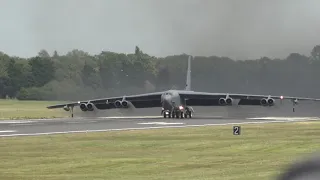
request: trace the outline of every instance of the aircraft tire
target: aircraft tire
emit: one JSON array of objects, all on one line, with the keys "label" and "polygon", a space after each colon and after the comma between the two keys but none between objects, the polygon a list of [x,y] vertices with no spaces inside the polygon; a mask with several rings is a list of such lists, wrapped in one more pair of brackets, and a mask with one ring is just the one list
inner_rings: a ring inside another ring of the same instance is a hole
[{"label": "aircraft tire", "polygon": [[177,111],[175,114],[176,114],[176,118],[179,118],[179,114],[180,115]]},{"label": "aircraft tire", "polygon": [[184,114],[184,118],[188,118],[188,112],[187,112],[185,113]]},{"label": "aircraft tire", "polygon": [[182,111],[180,114],[180,118],[183,119],[184,117],[184,113]]}]

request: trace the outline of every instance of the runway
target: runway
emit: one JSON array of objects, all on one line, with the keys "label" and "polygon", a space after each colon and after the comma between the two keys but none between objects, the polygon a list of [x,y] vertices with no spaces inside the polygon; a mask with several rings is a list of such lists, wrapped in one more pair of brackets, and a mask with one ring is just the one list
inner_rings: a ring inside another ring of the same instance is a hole
[{"label": "runway", "polygon": [[111,117],[89,118],[59,119],[37,120],[6,120],[0,121],[0,137],[29,136],[33,136],[55,134],[77,133],[84,132],[93,132],[112,131],[131,130],[148,129],[171,128],[194,127],[222,125],[230,125],[232,124],[237,125],[255,123],[272,123],[281,122],[304,121],[318,121],[320,118],[312,117],[299,117],[295,118],[291,117],[271,117],[249,118],[226,118],[213,116],[201,117],[197,117],[190,119],[165,119],[159,116],[146,116],[142,117],[137,116],[133,117]]}]

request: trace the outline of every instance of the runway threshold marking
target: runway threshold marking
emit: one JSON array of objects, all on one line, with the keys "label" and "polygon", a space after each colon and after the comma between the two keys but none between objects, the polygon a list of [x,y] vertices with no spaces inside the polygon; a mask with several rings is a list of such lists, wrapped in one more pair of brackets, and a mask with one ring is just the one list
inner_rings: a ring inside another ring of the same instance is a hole
[{"label": "runway threshold marking", "polygon": [[291,121],[283,120],[269,121],[249,122],[230,123],[214,124],[191,125],[169,126],[161,126],[151,127],[131,128],[112,129],[92,130],[70,131],[54,132],[39,133],[21,134],[14,134],[0,135],[0,137],[6,137],[25,136],[33,136],[48,135],[61,134],[78,133],[82,133],[101,132],[117,131],[140,130],[156,129],[173,128],[178,128],[195,127],[214,126],[236,125],[247,124],[259,124],[278,123],[283,123],[298,122],[315,121],[319,121],[317,120],[311,119],[313,120],[297,120]]}]

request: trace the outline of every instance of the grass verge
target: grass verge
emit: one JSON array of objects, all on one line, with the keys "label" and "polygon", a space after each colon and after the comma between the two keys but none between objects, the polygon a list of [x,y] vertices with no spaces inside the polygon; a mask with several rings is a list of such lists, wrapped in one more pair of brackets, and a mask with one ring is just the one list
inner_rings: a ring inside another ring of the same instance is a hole
[{"label": "grass verge", "polygon": [[192,180],[203,179],[228,180],[273,179],[288,164],[305,153],[313,152],[320,148],[320,123],[316,122],[308,123],[285,123],[242,125],[242,135],[238,136],[232,135],[232,126],[221,126],[194,128],[164,129],[97,133],[92,133],[57,135],[53,135],[33,137],[24,137],[2,138],[0,142],[0,180],[29,179],[68,179],[72,180],[93,179],[105,179],[156,180],[160,179],[173,180]]},{"label": "grass verge", "polygon": [[42,119],[53,118],[68,117],[69,113],[61,109],[58,109],[50,110],[46,108],[48,105],[58,104],[62,102],[48,101],[29,101],[9,100],[0,100],[0,120],[3,119]]}]

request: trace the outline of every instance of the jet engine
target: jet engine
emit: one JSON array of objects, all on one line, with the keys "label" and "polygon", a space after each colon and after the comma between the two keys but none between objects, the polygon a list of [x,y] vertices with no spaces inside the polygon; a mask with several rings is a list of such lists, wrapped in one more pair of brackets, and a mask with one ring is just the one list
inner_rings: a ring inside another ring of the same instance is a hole
[{"label": "jet engine", "polygon": [[87,111],[88,110],[86,104],[85,103],[81,103],[80,105],[80,109],[83,111]]},{"label": "jet engine", "polygon": [[267,101],[269,106],[273,106],[274,104],[274,99],[270,98],[268,98]]},{"label": "jet engine", "polygon": [[86,104],[86,107],[88,111],[93,111],[94,110],[94,106],[93,103],[90,103]]},{"label": "jet engine", "polygon": [[117,108],[119,108],[123,105],[122,104],[120,100],[116,100],[118,101],[114,101],[116,102],[114,103]]},{"label": "jet engine", "polygon": [[70,111],[70,109],[67,105],[62,108],[66,111]]},{"label": "jet engine", "polygon": [[122,107],[127,108],[128,108],[129,104],[128,105],[128,101],[125,101],[125,100],[121,102]]},{"label": "jet engine", "polygon": [[233,99],[229,97],[225,100],[227,105],[232,105],[233,101]]},{"label": "jet engine", "polygon": [[261,98],[260,104],[263,106],[273,106],[274,104],[274,99],[270,98],[265,99],[267,98],[263,98],[262,100]]},{"label": "jet engine", "polygon": [[294,102],[293,103],[296,105],[298,104],[298,100],[296,99],[292,101]]},{"label": "jet engine", "polygon": [[220,98],[219,100],[219,104],[222,105],[226,105],[226,99],[224,98]]}]

